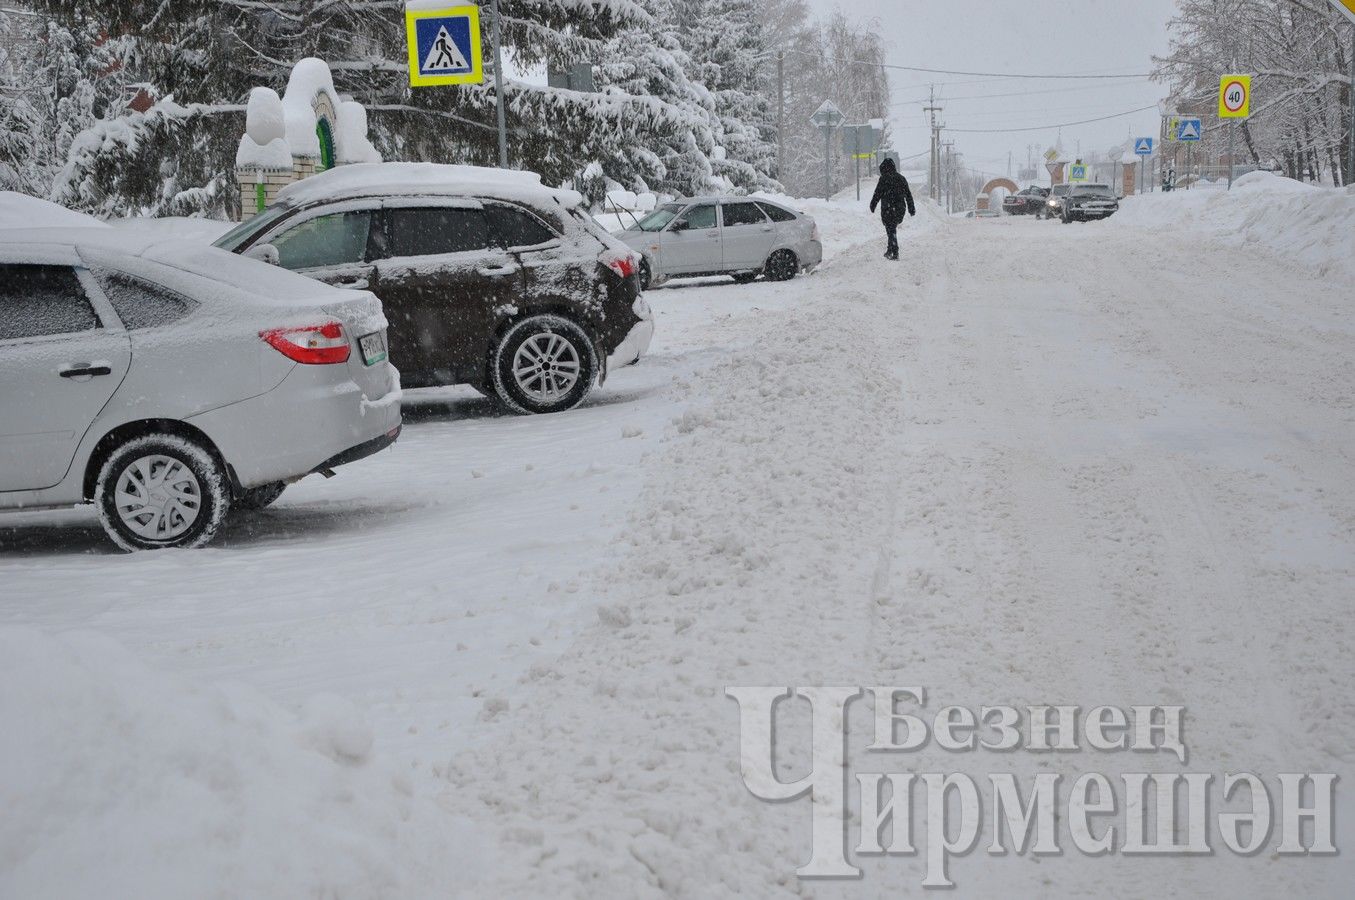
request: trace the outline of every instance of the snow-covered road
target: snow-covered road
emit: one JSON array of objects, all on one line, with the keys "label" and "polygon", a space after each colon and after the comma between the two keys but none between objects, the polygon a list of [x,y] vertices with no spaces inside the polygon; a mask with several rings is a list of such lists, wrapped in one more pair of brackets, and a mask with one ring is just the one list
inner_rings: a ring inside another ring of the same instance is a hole
[{"label": "snow-covered road", "polygon": [[[1350,772],[1355,723],[1350,602],[1355,590],[1355,339],[1347,278],[1314,276],[1260,249],[1199,241],[1115,221],[1070,229],[1046,222],[910,220],[900,264],[880,260],[877,227],[860,211],[842,206],[820,216],[838,251],[816,275],[784,285],[687,284],[650,292],[660,327],[651,359],[615,375],[585,409],[549,418],[493,417],[481,401],[457,390],[418,398],[396,450],[289,490],[276,508],[240,521],[213,549],[123,557],[109,553],[86,512],[29,514],[0,521],[0,625],[106,633],[172,679],[243,682],[292,711],[319,691],[352,700],[373,724],[377,756],[483,843],[472,893],[482,896],[900,895],[920,885],[926,856],[863,861],[863,880],[824,884],[794,878],[810,847],[808,800],[768,805],[751,796],[739,776],[738,707],[723,694],[728,685],[922,685],[929,706],[1184,704],[1190,772]],[[1120,895],[1341,896],[1353,877],[1349,858],[1183,858],[989,857],[986,841],[950,868],[964,895]],[[928,772],[1179,771],[1174,756],[1128,754],[947,753],[930,746],[882,770]],[[417,895],[462,873],[403,864],[418,845],[384,831],[383,869],[315,876],[337,896]],[[42,706],[42,670],[3,696],[10,716]],[[804,761],[806,715],[789,710],[784,764]],[[43,827],[69,837],[72,798],[64,797]],[[27,885],[24,860],[1,857],[0,884]],[[236,852],[228,841],[200,848],[202,872]],[[99,728],[72,717],[72,738],[99,747]],[[851,721],[853,750],[869,742],[867,714]],[[249,817],[249,804],[227,797],[229,815]],[[24,798],[24,784],[4,781],[0,793]]]}]

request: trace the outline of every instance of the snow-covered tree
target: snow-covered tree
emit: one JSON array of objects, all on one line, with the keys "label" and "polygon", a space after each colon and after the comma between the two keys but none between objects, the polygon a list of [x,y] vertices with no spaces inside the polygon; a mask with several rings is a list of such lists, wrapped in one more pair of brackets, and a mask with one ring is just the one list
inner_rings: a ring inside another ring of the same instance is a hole
[{"label": "snow-covered tree", "polygon": [[714,172],[734,187],[751,190],[775,186],[770,176],[775,164],[775,114],[769,89],[768,71],[773,66],[763,40],[762,22],[757,0],[679,0],[678,9],[683,27],[683,42],[693,63],[695,79],[709,89],[720,126],[716,138],[723,151],[712,158]]},{"label": "snow-covered tree", "polygon": [[[1343,171],[1351,134],[1349,60],[1352,49],[1348,25],[1328,4],[1317,0],[1180,0],[1178,15],[1171,21],[1172,52],[1156,61],[1156,77],[1172,86],[1172,101],[1181,111],[1199,114],[1212,120],[1220,74],[1233,72],[1253,74],[1252,117],[1239,127],[1239,156],[1259,165],[1280,164],[1291,177],[1355,183],[1355,173]],[[1220,156],[1226,146],[1226,130],[1211,120],[1200,148],[1202,156]]]}]

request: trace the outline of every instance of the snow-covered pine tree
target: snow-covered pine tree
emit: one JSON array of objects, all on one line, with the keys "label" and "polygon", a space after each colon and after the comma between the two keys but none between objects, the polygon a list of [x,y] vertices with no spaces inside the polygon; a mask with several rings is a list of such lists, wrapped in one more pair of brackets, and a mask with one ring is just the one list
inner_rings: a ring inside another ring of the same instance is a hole
[{"label": "snow-covered pine tree", "polygon": [[775,122],[767,75],[771,63],[762,39],[762,24],[756,0],[677,0],[677,8],[683,27],[683,42],[693,62],[694,79],[704,84],[711,93],[720,127],[716,138],[723,150],[723,159],[718,151],[712,162],[716,174],[733,187],[749,190],[778,187],[769,175],[775,164]]},{"label": "snow-covered pine tree", "polygon": [[654,21],[653,27],[627,28],[609,40],[604,56],[606,62],[594,68],[600,85],[616,88],[631,96],[652,98],[650,120],[646,131],[648,140],[618,149],[625,159],[610,173],[615,180],[637,191],[658,191],[681,195],[694,195],[710,191],[714,185],[711,158],[719,126],[710,92],[688,76],[693,64],[680,42],[676,17],[671,0],[641,0]]}]

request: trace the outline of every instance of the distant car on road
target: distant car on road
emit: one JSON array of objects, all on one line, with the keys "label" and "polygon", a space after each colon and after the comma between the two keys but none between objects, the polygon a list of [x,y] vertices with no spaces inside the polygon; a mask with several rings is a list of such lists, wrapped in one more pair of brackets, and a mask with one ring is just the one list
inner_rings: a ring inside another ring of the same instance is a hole
[{"label": "distant car on road", "polygon": [[653,315],[640,293],[638,256],[594,221],[575,192],[544,187],[536,174],[475,167],[411,163],[344,165],[286,187],[274,205],[220,238],[217,247],[267,260],[338,287],[372,291],[382,300],[390,323],[391,354],[408,388],[465,383],[520,413],[549,413],[576,407],[606,375],[607,367],[633,364],[647,349],[653,334]]},{"label": "distant car on road", "polygon": [[386,357],[386,324],[379,301],[368,292],[345,292],[196,243],[170,242],[104,228],[39,228],[0,234],[0,511],[94,503],[109,538],[126,550],[198,546],[212,539],[230,508],[260,508],[274,501],[290,482],[366,457],[394,443],[401,429],[399,376]]},{"label": "distant car on road", "polygon": [[617,232],[617,237],[641,253],[640,274],[642,287],[661,284],[669,278],[729,274],[739,283],[751,282],[760,275],[772,281],[789,280],[800,272],[812,269],[822,261],[823,252],[818,226],[811,217],[762,198],[706,196],[664,204],[630,228]]},{"label": "distant car on road", "polygon": [[1009,195],[1003,199],[1003,212],[1010,215],[1036,214],[1045,203],[1049,189],[1037,186],[1030,186],[1013,195]]},{"label": "distant car on road", "polygon": [[1072,186],[1066,183],[1054,185],[1046,196],[1044,204],[1037,209],[1036,217],[1045,219],[1060,218],[1062,214],[1062,201],[1068,194]]},{"label": "distant car on road", "polygon": [[1066,224],[1076,221],[1083,222],[1107,218],[1119,209],[1119,203],[1114,190],[1108,184],[1091,183],[1074,185],[1062,203],[1062,221]]}]

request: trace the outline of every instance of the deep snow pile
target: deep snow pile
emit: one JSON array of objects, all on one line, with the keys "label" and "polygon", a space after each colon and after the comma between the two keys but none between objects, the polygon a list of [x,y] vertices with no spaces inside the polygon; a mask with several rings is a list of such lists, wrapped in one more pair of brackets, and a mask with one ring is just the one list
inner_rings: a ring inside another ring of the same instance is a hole
[{"label": "deep snow pile", "polygon": [[90,632],[51,637],[33,628],[0,628],[0,720],[8,723],[0,732],[0,897],[313,897],[444,896],[474,880],[478,848],[467,822],[435,804],[410,780],[374,758],[372,729],[350,703],[334,695],[316,695],[298,718],[244,685],[209,687],[150,668],[110,639]]},{"label": "deep snow pile", "polygon": [[1162,229],[1191,234],[1193,239],[1208,238],[1227,242],[1233,246],[1253,244],[1324,276],[1355,278],[1355,188],[1336,189],[1314,186],[1265,172],[1253,172],[1238,178],[1232,191],[1198,190],[1157,193],[1126,198],[1118,215],[1109,221],[1116,225]]},{"label": "deep snow pile", "polygon": [[51,202],[13,191],[0,191],[0,229],[26,229],[46,227],[101,227],[103,223],[94,218]]}]

